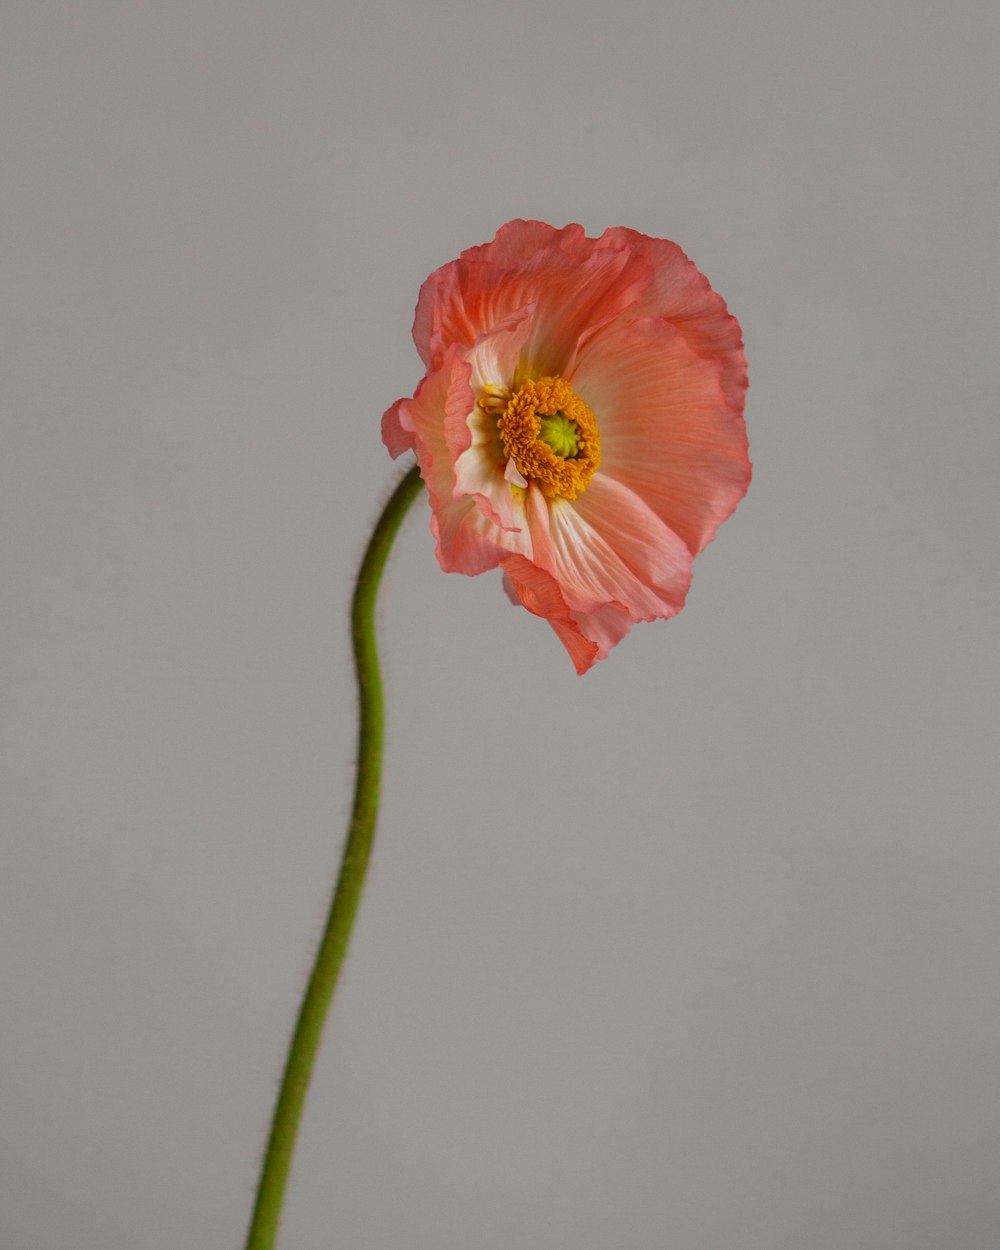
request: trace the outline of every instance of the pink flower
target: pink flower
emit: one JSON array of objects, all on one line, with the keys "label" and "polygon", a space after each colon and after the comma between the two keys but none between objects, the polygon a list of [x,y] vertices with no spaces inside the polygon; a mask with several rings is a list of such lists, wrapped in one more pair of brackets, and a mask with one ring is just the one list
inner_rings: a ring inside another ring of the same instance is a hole
[{"label": "pink flower", "polygon": [[492,243],[469,249],[428,277],[420,291],[412,336],[427,370],[412,398],[397,401],[383,416],[383,438],[392,456],[413,449],[429,492],[438,560],[445,571],[475,574],[500,566],[509,598],[549,621],[581,673],[607,654],[635,622],[671,617],[683,607],[694,560],[745,493],[751,474],[742,412],[747,378],[740,328],[722,300],[676,244],[616,227],[591,240],[577,224],[557,230],[543,223],[515,220],[501,227]]}]

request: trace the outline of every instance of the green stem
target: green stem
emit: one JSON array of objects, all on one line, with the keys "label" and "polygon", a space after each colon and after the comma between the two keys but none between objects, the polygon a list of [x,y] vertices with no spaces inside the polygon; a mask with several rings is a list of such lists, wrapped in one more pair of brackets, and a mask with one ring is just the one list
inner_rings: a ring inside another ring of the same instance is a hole
[{"label": "green stem", "polygon": [[406,512],[422,487],[418,468],[415,464],[399,483],[380,516],[362,560],[352,603],[352,635],[359,693],[360,717],[353,811],[331,907],[290,1046],[260,1178],[254,1210],[245,1250],[272,1250],[277,1233],[284,1194],[302,1112],[324,1023],[344,960],[361,894],[374,836],[379,798],[384,717],[382,689],[375,638],[374,615],[376,595],[389,551]]}]

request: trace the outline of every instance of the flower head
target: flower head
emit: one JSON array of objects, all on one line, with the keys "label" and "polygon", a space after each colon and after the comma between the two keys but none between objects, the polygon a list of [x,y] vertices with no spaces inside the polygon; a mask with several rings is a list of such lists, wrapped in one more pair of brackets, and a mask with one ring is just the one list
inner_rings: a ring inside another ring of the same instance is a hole
[{"label": "flower head", "polygon": [[543,223],[514,220],[501,228],[492,243],[469,249],[428,277],[420,292],[412,335],[427,370],[412,398],[398,400],[383,416],[383,438],[392,456],[413,449],[429,492],[438,560],[444,570],[474,574],[500,566],[509,598],[548,620],[582,674],[639,621],[668,618],[681,610],[690,583],[691,563],[743,497],[751,477],[742,412],[747,378],[740,328],[723,301],[676,244],[617,227],[592,240],[575,224],[558,230]]}]

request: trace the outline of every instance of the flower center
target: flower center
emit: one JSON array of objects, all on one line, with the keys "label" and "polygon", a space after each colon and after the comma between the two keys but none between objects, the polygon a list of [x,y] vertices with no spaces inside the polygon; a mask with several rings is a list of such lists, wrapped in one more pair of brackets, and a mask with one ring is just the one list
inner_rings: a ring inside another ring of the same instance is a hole
[{"label": "flower center", "polygon": [[596,419],[587,404],[575,393],[564,378],[558,376],[526,381],[510,399],[497,421],[505,453],[524,479],[535,479],[546,497],[573,499],[586,488],[600,463],[600,441]]}]

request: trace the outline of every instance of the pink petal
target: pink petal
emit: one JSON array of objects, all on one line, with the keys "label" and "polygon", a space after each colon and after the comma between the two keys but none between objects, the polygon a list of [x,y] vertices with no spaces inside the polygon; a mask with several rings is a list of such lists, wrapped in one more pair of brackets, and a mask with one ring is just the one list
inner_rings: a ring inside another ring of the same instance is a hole
[{"label": "pink petal", "polygon": [[479,390],[490,385],[510,387],[526,344],[531,335],[535,305],[529,304],[513,313],[496,327],[487,330],[480,334],[469,351],[468,358],[471,368],[471,381],[474,389]]}]

